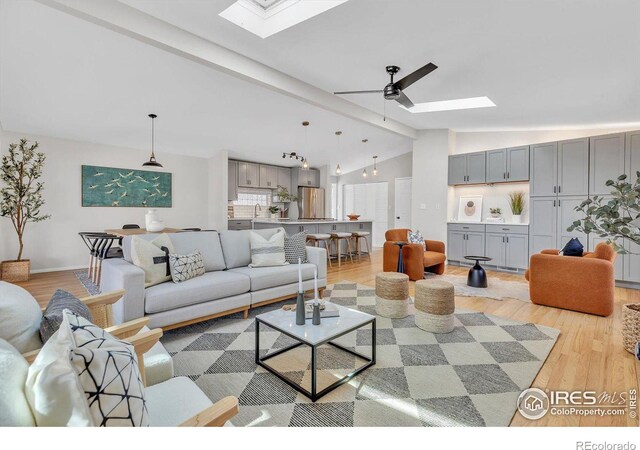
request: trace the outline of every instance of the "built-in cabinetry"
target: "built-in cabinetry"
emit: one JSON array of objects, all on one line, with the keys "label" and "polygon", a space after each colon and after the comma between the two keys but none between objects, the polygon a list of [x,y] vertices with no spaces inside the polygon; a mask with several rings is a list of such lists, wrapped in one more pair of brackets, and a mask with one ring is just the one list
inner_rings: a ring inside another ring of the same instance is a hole
[{"label": "built-in cabinetry", "polygon": [[238,194],[238,184],[237,180],[238,172],[238,161],[228,160],[228,201],[233,201],[237,200]]},{"label": "built-in cabinetry", "polygon": [[229,170],[228,181],[229,193],[228,200],[237,200],[237,187],[262,188],[275,190],[279,186],[286,187],[290,194],[294,187],[292,181],[292,169],[288,168],[242,161],[229,160],[228,165]]},{"label": "built-in cabinetry", "polygon": [[293,193],[291,179],[292,176],[290,168],[278,167],[277,170],[277,186],[281,186],[286,188],[289,193]]},{"label": "built-in cabinetry", "polygon": [[294,181],[297,180],[297,186],[302,187],[313,187],[317,188],[320,187],[320,174],[319,170],[315,169],[294,168],[292,171],[292,177]]},{"label": "built-in cabinetry", "polygon": [[482,264],[500,269],[519,270],[528,268],[528,225],[494,224],[473,224],[451,223],[448,226],[447,257],[450,262],[469,263],[463,256],[488,256],[493,260]]},{"label": "built-in cabinetry", "polygon": [[228,222],[228,229],[231,230],[248,230],[252,229],[252,219],[229,219]]},{"label": "built-in cabinetry", "polygon": [[527,181],[529,178],[529,146],[522,146],[510,148],[486,151],[486,183],[510,182]]},{"label": "built-in cabinetry", "polygon": [[237,185],[240,187],[247,187],[260,188],[260,165],[255,163],[239,161],[238,164],[238,170]]},{"label": "built-in cabinetry", "polygon": [[276,189],[278,184],[278,167],[274,166],[265,165],[259,164],[259,187],[263,188],[272,189]]},{"label": "built-in cabinetry", "polygon": [[607,195],[611,193],[611,188],[605,185],[608,180],[616,180],[618,176],[624,173],[629,173],[625,171],[625,133],[614,134],[592,137],[590,139],[589,193],[592,195]]},{"label": "built-in cabinetry", "polygon": [[477,153],[472,153],[449,156],[448,169],[448,185],[477,184],[485,183],[485,163],[486,161],[485,152],[479,152]]}]

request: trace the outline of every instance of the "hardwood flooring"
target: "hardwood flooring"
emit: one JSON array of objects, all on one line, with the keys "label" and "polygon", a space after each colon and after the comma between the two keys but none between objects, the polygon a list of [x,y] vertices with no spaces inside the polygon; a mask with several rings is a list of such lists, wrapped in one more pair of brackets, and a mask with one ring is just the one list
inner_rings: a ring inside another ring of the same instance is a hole
[{"label": "hardwood flooring", "polygon": [[[623,349],[621,334],[621,305],[640,301],[640,291],[617,288],[614,314],[606,318],[537,305],[517,300],[498,301],[484,298],[456,297],[456,306],[475,310],[511,319],[554,327],[561,331],[558,341],[534,381],[533,386],[545,390],[592,390],[598,393],[605,392],[611,394],[625,392],[639,387],[640,367],[632,355]],[[86,295],[86,291],[71,271],[34,274],[29,282],[19,284],[30,291],[43,306],[58,287],[77,295]],[[530,421],[516,414],[510,425],[517,426],[638,426],[638,419],[625,416],[584,417],[580,416],[554,416],[548,413],[542,420]],[[371,260],[364,258],[359,262],[344,263],[339,269],[335,263],[328,271],[328,284],[347,280],[371,286],[375,286],[375,276],[382,268],[382,250],[374,250]],[[490,271],[488,276],[508,280],[524,281],[522,276]],[[465,275],[468,269],[459,267],[449,266],[446,273]],[[413,296],[415,283],[411,282],[410,291]]]}]

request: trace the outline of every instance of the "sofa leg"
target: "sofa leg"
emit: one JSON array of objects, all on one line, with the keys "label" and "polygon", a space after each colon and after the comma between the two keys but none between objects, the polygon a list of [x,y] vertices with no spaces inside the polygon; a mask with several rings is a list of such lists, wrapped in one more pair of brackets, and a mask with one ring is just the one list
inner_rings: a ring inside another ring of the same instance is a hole
[{"label": "sofa leg", "polygon": [[245,320],[248,319],[249,315],[249,309],[245,309],[243,312],[243,317]]},{"label": "sofa leg", "polygon": [[325,288],[320,288],[319,287],[318,292],[319,299],[322,299],[323,297],[324,292]]}]

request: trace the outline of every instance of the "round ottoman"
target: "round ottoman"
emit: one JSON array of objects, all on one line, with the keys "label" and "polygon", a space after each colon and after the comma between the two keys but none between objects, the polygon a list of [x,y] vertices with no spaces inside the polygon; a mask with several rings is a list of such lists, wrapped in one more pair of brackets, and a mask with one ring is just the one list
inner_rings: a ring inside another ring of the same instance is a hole
[{"label": "round ottoman", "polygon": [[415,320],[416,326],[426,331],[434,333],[448,333],[454,330],[454,312],[455,308],[454,293],[454,287],[450,282],[435,280],[421,280],[416,282],[415,289],[415,305],[416,311]]},{"label": "round ottoman", "polygon": [[409,292],[408,286],[409,278],[407,274],[392,272],[384,272],[376,274],[376,286],[375,290],[376,296],[376,313],[382,317],[393,318],[403,318],[408,316]]}]

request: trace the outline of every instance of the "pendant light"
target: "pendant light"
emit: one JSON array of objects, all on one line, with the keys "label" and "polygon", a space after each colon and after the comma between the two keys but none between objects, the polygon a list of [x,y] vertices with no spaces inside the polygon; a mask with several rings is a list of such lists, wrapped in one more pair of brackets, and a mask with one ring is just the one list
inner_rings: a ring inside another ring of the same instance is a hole
[{"label": "pendant light", "polygon": [[373,176],[377,176],[378,173],[377,168],[376,161],[378,157],[379,156],[373,156],[374,163],[373,170],[372,172]]},{"label": "pendant light", "polygon": [[[342,133],[342,131],[336,131],[335,134],[337,136],[338,144],[338,152],[339,156],[341,154],[340,147],[340,137]],[[338,163],[335,171],[336,175],[340,175],[342,172],[341,168],[339,163]]]},{"label": "pendant light", "polygon": [[[362,177],[365,178],[368,176],[366,168],[366,166],[365,166],[362,173]],[[368,141],[368,139],[364,139],[363,138],[362,143],[366,144]]]},{"label": "pendant light", "polygon": [[[305,132],[305,151],[309,150],[308,149],[308,126],[311,124],[307,121],[304,121],[302,124],[304,128]],[[303,161],[302,167],[303,169],[307,169],[309,168],[309,164],[306,158],[304,158]]]},{"label": "pendant light", "polygon": [[149,161],[144,162],[142,166],[149,167],[163,167],[161,164],[156,161],[156,159],[154,151],[154,121],[157,116],[156,114],[150,114],[148,115],[151,119],[152,123],[151,150],[151,157],[150,155]]}]

